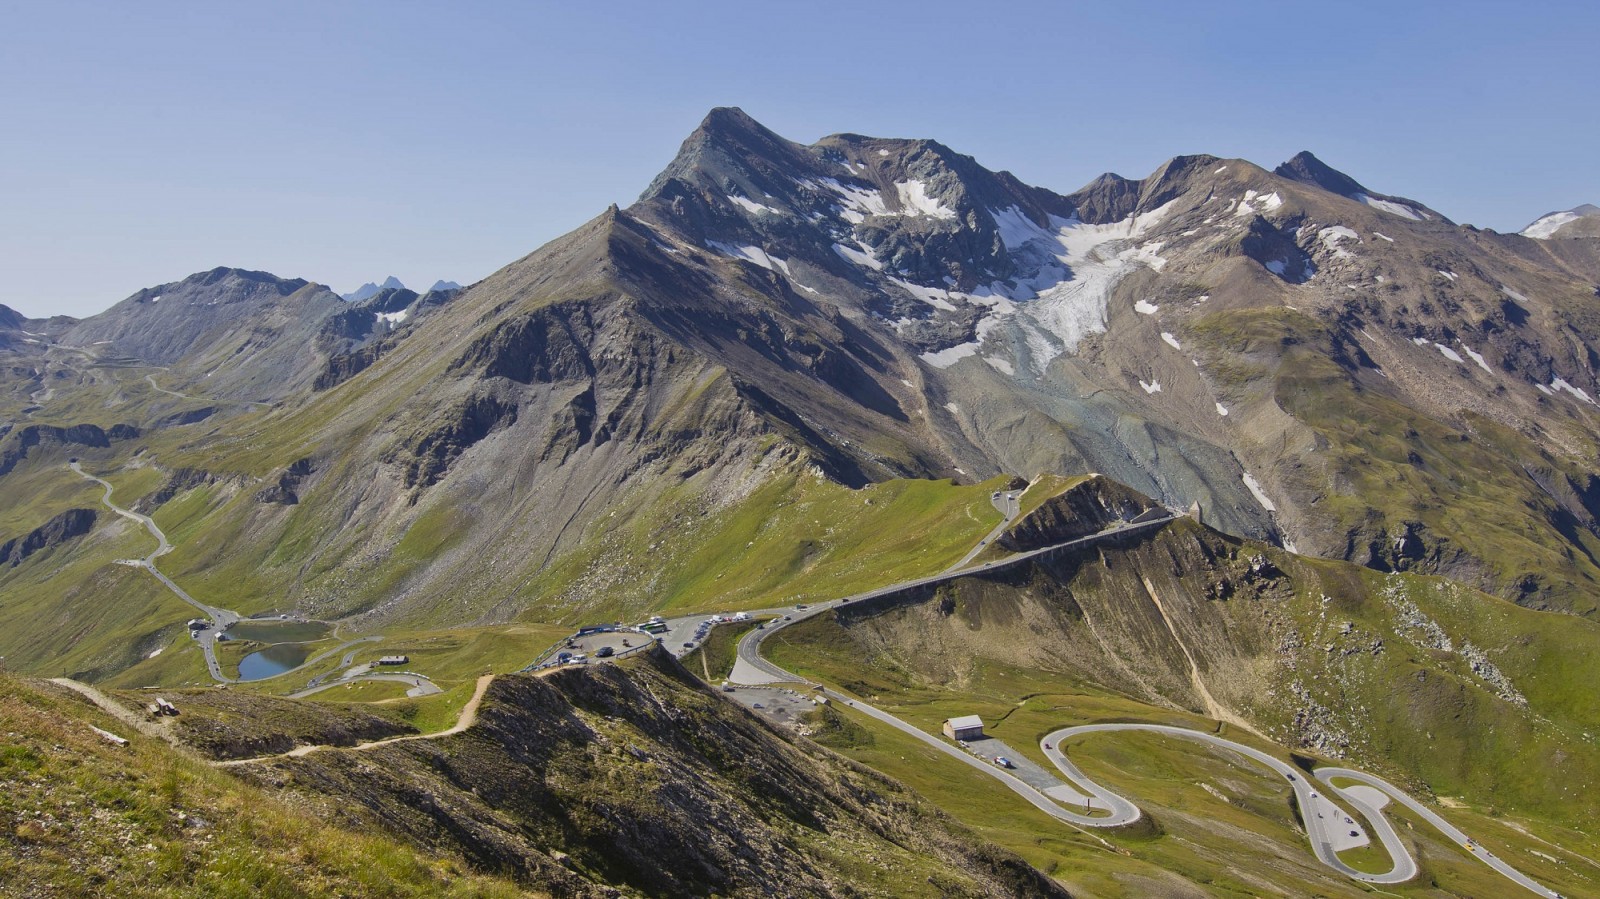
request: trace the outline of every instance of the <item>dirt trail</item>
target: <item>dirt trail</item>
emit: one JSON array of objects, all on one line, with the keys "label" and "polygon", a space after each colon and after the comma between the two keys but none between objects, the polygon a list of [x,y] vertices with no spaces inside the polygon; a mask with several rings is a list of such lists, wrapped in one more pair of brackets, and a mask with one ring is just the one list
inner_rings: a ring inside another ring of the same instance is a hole
[{"label": "dirt trail", "polygon": [[228,767],[259,763],[285,758],[298,757],[329,749],[342,749],[354,751],[362,751],[402,742],[437,739],[461,733],[476,724],[478,711],[487,689],[495,676],[491,674],[484,674],[477,679],[475,691],[463,708],[456,723],[448,729],[434,733],[405,735],[344,747],[317,744],[300,746],[286,752],[273,755],[216,762],[217,766]]},{"label": "dirt trail", "polygon": [[183,744],[171,730],[153,721],[138,711],[129,708],[92,686],[69,678],[51,678],[50,682],[74,691],[88,699],[106,713],[143,734],[164,741],[181,748]]}]

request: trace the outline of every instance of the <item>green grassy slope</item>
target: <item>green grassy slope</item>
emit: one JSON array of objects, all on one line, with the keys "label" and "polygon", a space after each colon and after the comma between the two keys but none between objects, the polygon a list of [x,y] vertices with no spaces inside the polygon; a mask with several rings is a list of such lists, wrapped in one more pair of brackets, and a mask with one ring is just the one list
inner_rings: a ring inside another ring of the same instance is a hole
[{"label": "green grassy slope", "polygon": [[[383,896],[394,897],[505,897],[541,894],[469,870],[460,858],[422,850],[377,833],[348,830],[319,821],[278,798],[128,728],[72,695],[6,676],[0,682],[0,806],[0,893],[21,896],[137,895],[155,897],[234,896],[307,897]],[[122,735],[131,745],[118,748],[93,733],[91,725]]]}]

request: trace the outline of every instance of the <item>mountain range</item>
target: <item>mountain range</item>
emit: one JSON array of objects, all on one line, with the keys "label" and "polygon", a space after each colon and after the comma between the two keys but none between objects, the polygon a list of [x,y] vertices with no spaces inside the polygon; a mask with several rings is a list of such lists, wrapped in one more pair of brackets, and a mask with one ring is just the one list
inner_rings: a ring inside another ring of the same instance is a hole
[{"label": "mountain range", "polygon": [[[1585,646],[1600,610],[1600,235],[1594,206],[1544,216],[1517,235],[1457,224],[1422,202],[1369,189],[1306,151],[1271,170],[1241,159],[1177,155],[1141,179],[1106,174],[1067,194],[1025,183],[934,141],[839,134],[801,145],[729,107],[712,111],[641,195],[464,288],[442,282],[420,296],[392,278],[341,297],[321,284],[225,267],[140,291],[90,319],[29,320],[0,306],[0,537],[34,549],[0,571],[0,652],[12,667],[134,686],[181,682],[199,670],[195,654],[166,654],[186,610],[132,565],[149,535],[112,514],[85,529],[45,526],[100,494],[65,464],[78,459],[174,537],[161,569],[193,594],[246,614],[296,614],[364,633],[630,619],[669,609],[784,605],[932,572],[992,492],[1091,472],[1204,522],[1199,532],[1171,531],[1142,555],[1101,554],[1105,573],[1055,569],[951,595],[1014,609],[1050,632],[1103,641],[1094,659],[1156,658],[1109,676],[1042,643],[1028,650],[1039,665],[1151,707],[1206,713],[1215,694],[1246,723],[1300,747],[1343,753],[1333,721],[1352,695],[1385,711],[1361,718],[1407,766],[1571,823],[1582,815],[1533,786],[1473,781],[1465,758],[1429,759],[1403,724],[1421,703],[1449,745],[1466,745],[1459,710],[1540,736],[1503,750],[1501,773],[1563,755],[1588,772],[1590,701],[1533,690],[1518,706],[1466,649],[1422,648],[1382,676],[1434,678],[1404,697],[1385,685],[1260,674],[1311,645],[1289,622],[1440,604],[1433,618],[1470,630],[1483,615],[1506,622],[1497,636],[1472,630],[1514,680],[1557,674],[1518,647],[1553,645],[1552,619]],[[936,619],[907,614],[904,624],[816,636],[823,648],[859,644],[911,684],[959,683]],[[1256,672],[1207,693],[1201,672]],[[1184,629],[1211,642],[1198,656],[1181,649]],[[1382,631],[1393,645],[1422,624]],[[1261,575],[1269,555],[1292,574]]]}]

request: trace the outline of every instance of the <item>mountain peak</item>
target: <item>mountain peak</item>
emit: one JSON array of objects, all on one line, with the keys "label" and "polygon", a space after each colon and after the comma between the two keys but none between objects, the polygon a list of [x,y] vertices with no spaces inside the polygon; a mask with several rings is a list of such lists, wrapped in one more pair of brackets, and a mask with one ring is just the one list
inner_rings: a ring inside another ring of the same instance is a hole
[{"label": "mountain peak", "polygon": [[1299,182],[1314,185],[1334,193],[1352,198],[1369,192],[1358,181],[1326,164],[1309,151],[1302,151],[1275,169],[1273,174]]},{"label": "mountain peak", "polygon": [[352,302],[360,302],[369,298],[384,290],[405,289],[405,285],[398,279],[391,275],[380,284],[369,282],[363,284],[351,293],[342,295],[343,299]]},{"label": "mountain peak", "polygon": [[784,171],[802,171],[810,167],[800,146],[776,134],[736,107],[719,107],[712,110],[682,144],[677,155],[640,196],[647,200],[662,194],[671,182],[676,181],[721,191],[732,185],[747,193],[757,188],[757,183]]}]

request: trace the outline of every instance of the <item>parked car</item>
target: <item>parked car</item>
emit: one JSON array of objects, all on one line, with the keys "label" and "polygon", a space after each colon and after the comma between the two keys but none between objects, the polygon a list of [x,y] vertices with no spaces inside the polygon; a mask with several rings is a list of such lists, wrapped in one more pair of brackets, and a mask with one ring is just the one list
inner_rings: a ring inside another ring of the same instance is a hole
[{"label": "parked car", "polygon": [[606,658],[614,655],[614,649],[610,646],[603,646],[597,650],[595,654],[597,658]]},{"label": "parked car", "polygon": [[994,763],[998,766],[1007,769],[1011,769],[1015,767],[1013,763],[1006,757],[1002,756],[995,757]]}]

